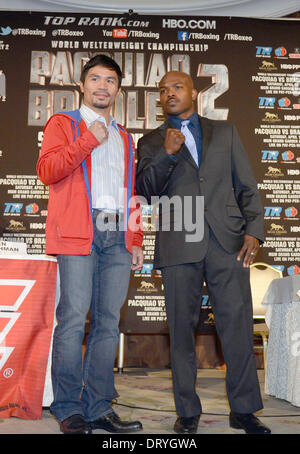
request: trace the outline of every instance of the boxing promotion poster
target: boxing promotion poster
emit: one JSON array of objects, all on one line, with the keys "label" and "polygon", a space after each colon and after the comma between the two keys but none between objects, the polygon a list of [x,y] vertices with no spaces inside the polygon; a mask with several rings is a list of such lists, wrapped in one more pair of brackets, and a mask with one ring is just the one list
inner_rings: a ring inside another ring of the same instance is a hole
[{"label": "boxing promotion poster", "polygon": [[0,400],[0,418],[8,418],[13,416],[25,419],[41,419],[44,388],[48,357],[51,341],[54,316],[56,283],[57,275],[57,264],[55,259],[39,257],[35,255],[28,258],[24,255],[17,258],[0,256],[0,367],[0,385],[1,389]]},{"label": "boxing promotion poster", "polygon": [[[131,132],[136,143],[143,134],[159,126],[164,120],[159,102],[158,83],[168,70],[180,70],[190,74],[198,93],[195,107],[200,115],[220,121],[228,121],[235,124],[248,154],[256,177],[264,209],[266,239],[256,260],[278,267],[286,276],[300,272],[299,206],[300,192],[300,24],[298,20],[273,20],[240,18],[138,15],[123,14],[2,12],[0,20],[0,108],[1,124],[0,147],[0,238],[3,252],[13,249],[15,244],[22,243],[28,254],[43,254],[45,246],[45,227],[49,190],[37,179],[36,166],[43,137],[43,127],[53,113],[79,108],[81,101],[79,86],[80,73],[85,62],[96,53],[104,53],[115,59],[123,71],[122,91],[116,101],[113,116]],[[127,300],[122,311],[121,328],[122,332],[166,332],[166,322],[163,290],[160,271],[153,269],[155,234],[153,206],[143,206],[143,220],[145,231],[144,251],[145,261],[143,269],[132,274]],[[214,327],[209,298],[206,292],[201,302],[201,332],[209,332]]]}]

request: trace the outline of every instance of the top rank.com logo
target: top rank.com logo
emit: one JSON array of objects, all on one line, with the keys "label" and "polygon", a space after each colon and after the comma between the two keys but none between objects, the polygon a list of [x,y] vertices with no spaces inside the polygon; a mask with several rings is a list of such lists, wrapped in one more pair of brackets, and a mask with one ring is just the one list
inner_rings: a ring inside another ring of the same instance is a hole
[{"label": "top rank.com logo", "polygon": [[82,26],[96,26],[121,27],[119,28],[128,27],[141,27],[145,28],[149,27],[149,21],[142,20],[133,18],[121,17],[114,17],[106,16],[108,17],[98,16],[83,16],[79,17],[69,16],[49,16],[45,16],[44,25],[67,26],[71,24]]}]

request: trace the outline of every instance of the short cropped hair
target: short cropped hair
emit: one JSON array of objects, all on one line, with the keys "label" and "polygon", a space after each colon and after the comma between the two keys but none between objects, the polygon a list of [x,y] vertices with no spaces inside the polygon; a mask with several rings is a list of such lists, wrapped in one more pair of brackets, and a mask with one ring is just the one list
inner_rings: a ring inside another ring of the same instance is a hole
[{"label": "short cropped hair", "polygon": [[88,70],[96,66],[101,66],[116,72],[116,73],[118,77],[118,87],[120,88],[122,80],[122,72],[118,64],[111,58],[103,54],[98,54],[94,56],[93,56],[84,66],[81,73],[80,82],[84,83]]}]

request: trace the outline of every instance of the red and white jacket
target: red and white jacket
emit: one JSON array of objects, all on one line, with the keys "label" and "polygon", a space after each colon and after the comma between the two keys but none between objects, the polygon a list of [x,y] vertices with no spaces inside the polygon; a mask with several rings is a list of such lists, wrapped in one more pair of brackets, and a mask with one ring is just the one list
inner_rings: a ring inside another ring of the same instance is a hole
[{"label": "red and white jacket", "polygon": [[[40,156],[37,163],[37,173],[40,179],[45,185],[49,185],[49,194],[48,213],[46,225],[46,254],[87,255],[91,252],[93,237],[93,230],[91,196],[91,152],[99,143],[95,136],[88,130],[86,124],[81,118],[79,110],[66,113],[55,114],[49,119],[44,129],[44,136]],[[125,190],[124,215],[125,244],[127,249],[132,253],[132,246],[142,247],[143,237],[141,218],[135,196],[135,155],[134,144],[131,136],[122,126],[118,125],[119,131],[123,140],[125,169],[124,186]]]}]

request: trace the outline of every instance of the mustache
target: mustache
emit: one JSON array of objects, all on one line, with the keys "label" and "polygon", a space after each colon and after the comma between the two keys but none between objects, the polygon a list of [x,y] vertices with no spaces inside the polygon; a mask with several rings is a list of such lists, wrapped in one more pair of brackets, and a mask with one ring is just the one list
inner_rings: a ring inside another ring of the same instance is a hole
[{"label": "mustache", "polygon": [[171,102],[172,101],[176,101],[179,99],[174,96],[173,96],[169,98],[168,98],[166,102],[167,103]]},{"label": "mustache", "polygon": [[95,95],[103,94],[109,96],[110,96],[108,91],[103,89],[104,90],[98,90],[92,93]]}]

